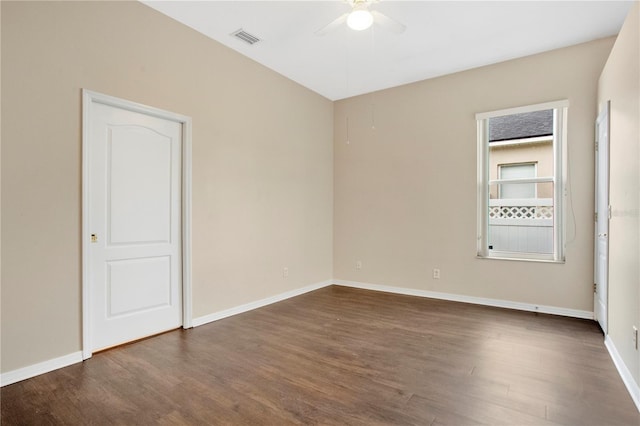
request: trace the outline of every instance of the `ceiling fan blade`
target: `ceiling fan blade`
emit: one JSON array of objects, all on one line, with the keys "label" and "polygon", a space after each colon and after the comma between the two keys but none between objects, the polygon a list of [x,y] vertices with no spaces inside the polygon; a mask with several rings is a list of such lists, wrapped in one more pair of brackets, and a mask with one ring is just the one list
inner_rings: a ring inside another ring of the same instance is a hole
[{"label": "ceiling fan blade", "polygon": [[345,22],[349,14],[350,13],[345,13],[327,25],[322,28],[318,30],[313,33],[317,36],[323,36],[330,32],[334,30]]},{"label": "ceiling fan blade", "polygon": [[380,12],[373,10],[375,11],[370,11],[374,18],[374,22],[378,24],[384,28],[394,33],[399,34],[403,33],[406,29],[405,25],[387,16]]}]

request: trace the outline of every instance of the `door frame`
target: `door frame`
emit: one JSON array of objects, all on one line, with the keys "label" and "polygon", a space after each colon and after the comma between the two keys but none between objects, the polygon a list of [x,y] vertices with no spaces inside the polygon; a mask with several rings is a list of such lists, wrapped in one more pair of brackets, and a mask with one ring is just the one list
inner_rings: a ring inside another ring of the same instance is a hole
[{"label": "door frame", "polygon": [[192,328],[192,278],[191,245],[192,167],[191,145],[192,121],[190,117],[152,107],[85,89],[82,89],[82,231],[81,235],[82,247],[82,359],[86,360],[92,356],[91,339],[91,319],[90,250],[89,210],[91,197],[89,184],[90,132],[92,104],[101,104],[176,122],[182,124],[182,202],[182,224],[181,228],[182,244],[182,325],[183,329]]},{"label": "door frame", "polygon": [[[609,301],[609,264],[610,214],[611,210],[610,201],[610,112],[610,101],[606,101],[601,106],[596,120],[595,133],[596,148],[595,151],[595,177],[594,181],[595,187],[594,202],[595,206],[594,223],[594,318],[600,325],[605,335],[608,335]],[[606,287],[602,293],[601,284],[599,280],[600,271],[598,266],[599,262],[599,220],[607,220],[607,224],[606,269],[605,273]],[[599,200],[602,195],[598,189],[599,185],[599,180],[601,176],[605,177],[607,190],[606,198],[606,211],[603,212],[599,211]],[[598,318],[599,306],[599,295],[604,294],[605,301],[604,314],[605,318]],[[606,122],[607,135],[605,144],[602,142],[600,136],[600,127],[602,122]],[[604,154],[606,157],[606,170],[600,170],[600,157]]]}]

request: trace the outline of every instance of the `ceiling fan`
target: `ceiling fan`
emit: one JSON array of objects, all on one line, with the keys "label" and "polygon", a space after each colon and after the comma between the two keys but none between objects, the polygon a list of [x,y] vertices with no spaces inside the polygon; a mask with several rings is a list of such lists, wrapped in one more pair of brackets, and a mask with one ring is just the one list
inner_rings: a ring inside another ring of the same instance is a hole
[{"label": "ceiling fan", "polygon": [[354,30],[359,31],[369,28],[374,22],[384,28],[396,34],[402,34],[406,29],[405,25],[375,10],[369,10],[371,5],[381,0],[344,0],[351,6],[352,10],[342,15],[327,25],[315,32],[316,36],[322,36],[336,29],[346,21],[348,27]]}]

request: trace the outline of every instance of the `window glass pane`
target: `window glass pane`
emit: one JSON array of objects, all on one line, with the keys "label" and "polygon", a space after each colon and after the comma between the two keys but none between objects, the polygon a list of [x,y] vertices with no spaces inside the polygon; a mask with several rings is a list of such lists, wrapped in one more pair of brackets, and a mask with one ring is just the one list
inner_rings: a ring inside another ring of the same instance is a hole
[{"label": "window glass pane", "polygon": [[487,119],[488,130],[486,144],[488,160],[487,180],[495,183],[487,183],[489,195],[486,248],[489,254],[521,257],[554,256],[554,189],[553,182],[512,182],[518,179],[546,178],[554,180],[554,109],[526,113],[510,114]]},{"label": "window glass pane", "polygon": [[568,109],[568,100],[475,114],[478,121],[478,257],[525,260],[564,261],[564,249],[563,212],[566,151],[563,147]]}]

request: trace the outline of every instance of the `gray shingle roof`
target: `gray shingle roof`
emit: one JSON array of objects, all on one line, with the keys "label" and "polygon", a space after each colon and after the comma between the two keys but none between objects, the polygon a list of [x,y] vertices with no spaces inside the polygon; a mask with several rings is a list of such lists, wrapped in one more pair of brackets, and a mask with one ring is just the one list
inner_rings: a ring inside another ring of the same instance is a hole
[{"label": "gray shingle roof", "polygon": [[553,135],[553,110],[538,111],[498,117],[489,119],[489,141],[491,142],[542,136]]}]

